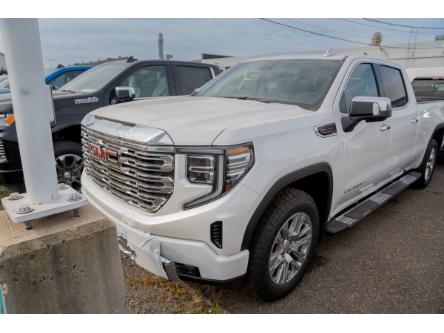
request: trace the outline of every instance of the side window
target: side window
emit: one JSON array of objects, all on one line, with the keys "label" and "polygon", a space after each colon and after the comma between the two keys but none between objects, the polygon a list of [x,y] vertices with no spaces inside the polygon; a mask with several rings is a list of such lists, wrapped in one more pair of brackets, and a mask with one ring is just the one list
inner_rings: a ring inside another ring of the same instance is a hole
[{"label": "side window", "polygon": [[406,105],[408,101],[407,94],[401,72],[399,69],[394,68],[386,66],[382,66],[380,67],[382,83],[384,91],[385,97],[390,98],[393,107],[400,107]]},{"label": "side window", "polygon": [[361,96],[378,97],[378,88],[375,75],[373,68],[371,64],[360,64],[354,69],[345,89],[340,102],[340,111],[347,114],[351,105],[352,100],[354,97]]},{"label": "side window", "polygon": [[118,86],[122,86],[131,87],[135,89],[136,98],[143,97],[169,96],[169,93],[167,75],[167,71],[165,66],[149,66],[140,68],[121,81],[119,82]]},{"label": "side window", "polygon": [[176,76],[177,84],[176,82],[177,91],[178,95],[188,95],[192,93],[195,89],[200,87],[204,84],[211,79],[211,74],[209,68],[200,67],[184,66],[176,65]]}]

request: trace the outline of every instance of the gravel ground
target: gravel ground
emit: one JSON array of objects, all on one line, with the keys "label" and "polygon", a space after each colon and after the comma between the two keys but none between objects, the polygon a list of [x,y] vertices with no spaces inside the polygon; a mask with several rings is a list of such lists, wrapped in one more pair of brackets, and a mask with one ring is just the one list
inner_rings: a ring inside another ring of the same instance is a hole
[{"label": "gravel ground", "polygon": [[125,275],[128,286],[128,300],[130,311],[134,313],[319,313],[444,313],[444,166],[440,165],[436,171],[432,184],[425,190],[408,189],[369,216],[351,229],[337,235],[325,237],[319,246],[311,267],[298,287],[288,297],[273,303],[265,303],[256,298],[248,284],[244,283],[234,288],[222,288],[182,282],[170,282],[159,279],[139,268],[127,259],[123,259]]}]

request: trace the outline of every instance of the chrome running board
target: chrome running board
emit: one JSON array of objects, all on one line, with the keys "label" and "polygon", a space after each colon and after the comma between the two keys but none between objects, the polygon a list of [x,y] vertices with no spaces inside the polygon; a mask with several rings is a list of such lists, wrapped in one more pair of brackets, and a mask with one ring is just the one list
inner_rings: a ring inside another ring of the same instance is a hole
[{"label": "chrome running board", "polygon": [[326,224],[325,229],[328,233],[337,233],[351,227],[375,210],[397,195],[416,181],[422,175],[418,172],[412,171],[386,186],[363,201],[353,206],[344,212],[341,213]]}]

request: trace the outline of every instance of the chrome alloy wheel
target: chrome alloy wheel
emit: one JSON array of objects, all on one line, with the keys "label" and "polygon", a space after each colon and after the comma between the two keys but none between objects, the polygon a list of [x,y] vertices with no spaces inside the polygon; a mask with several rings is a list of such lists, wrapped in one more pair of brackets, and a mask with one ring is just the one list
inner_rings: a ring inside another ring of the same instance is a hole
[{"label": "chrome alloy wheel", "polygon": [[432,175],[436,162],[436,149],[433,147],[430,153],[429,158],[427,161],[426,165],[425,174],[424,172],[425,181],[427,181],[427,183]]},{"label": "chrome alloy wheel", "polygon": [[273,282],[280,285],[287,283],[293,279],[301,268],[307,257],[312,240],[312,223],[310,218],[306,213],[298,212],[287,219],[278,232],[273,244],[269,257],[269,262],[268,266],[269,274]]},{"label": "chrome alloy wheel", "polygon": [[76,190],[80,190],[81,186],[80,182],[81,174],[83,167],[83,162],[82,157],[74,154],[62,154],[56,158],[56,168],[58,180],[59,183],[64,183],[70,186]]}]

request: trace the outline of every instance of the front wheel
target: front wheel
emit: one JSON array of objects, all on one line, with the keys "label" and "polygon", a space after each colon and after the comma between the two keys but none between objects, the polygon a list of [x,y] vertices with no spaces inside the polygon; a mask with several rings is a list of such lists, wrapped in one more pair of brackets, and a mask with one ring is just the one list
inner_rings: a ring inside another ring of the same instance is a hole
[{"label": "front wheel", "polygon": [[316,204],[311,196],[302,191],[291,188],[287,188],[277,195],[262,219],[252,249],[249,271],[249,277],[258,296],[266,301],[272,301],[282,298],[294,289],[303,276],[312,255],[319,236],[319,217]]},{"label": "front wheel", "polygon": [[417,170],[421,175],[419,179],[414,183],[414,187],[419,188],[424,188],[428,186],[432,178],[435,168],[439,151],[438,145],[436,140],[432,139],[429,143],[424,157],[420,167]]},{"label": "front wheel", "polygon": [[59,183],[64,183],[70,186],[76,190],[80,192],[81,186],[80,181],[83,168],[82,146],[78,143],[70,141],[59,141],[54,143],[54,151],[56,163],[56,170]]}]

